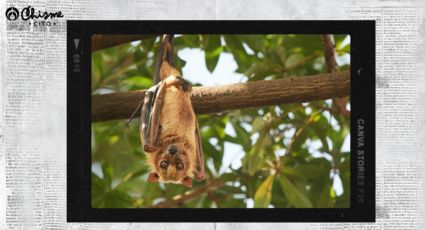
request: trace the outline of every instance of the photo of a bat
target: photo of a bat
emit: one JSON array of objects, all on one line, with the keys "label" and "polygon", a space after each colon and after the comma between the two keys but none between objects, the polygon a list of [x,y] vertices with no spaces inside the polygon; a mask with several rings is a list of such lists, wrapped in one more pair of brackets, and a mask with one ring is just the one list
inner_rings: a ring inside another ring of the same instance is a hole
[{"label": "photo of a bat", "polygon": [[157,84],[146,91],[141,111],[140,135],[143,148],[147,156],[147,161],[151,169],[151,172],[148,177],[149,182],[181,183],[187,187],[191,187],[193,177],[200,181],[204,180],[205,176],[202,147],[199,126],[191,102],[191,85],[181,77],[180,72],[173,67],[173,51],[171,45],[171,36],[165,34],[162,45],[159,75],[161,81]]},{"label": "photo of a bat", "polygon": [[[273,210],[326,208],[331,209],[349,208],[352,203],[352,151],[353,123],[351,103],[352,78],[351,51],[351,34],[300,34],[287,31],[272,33],[233,33],[230,29],[212,34],[202,34],[202,26],[187,35],[172,27],[173,23],[168,23],[156,31],[153,23],[150,30],[135,30],[131,33],[113,34],[101,33],[91,36],[91,52],[91,142],[91,206],[98,208],[167,209],[174,208],[198,209],[264,209]],[[250,23],[242,23],[240,27],[250,28]],[[138,120],[133,122],[122,120],[130,117]],[[277,28],[287,24],[276,23]],[[147,32],[163,31],[153,35]],[[245,220],[257,219],[253,216]]]}]

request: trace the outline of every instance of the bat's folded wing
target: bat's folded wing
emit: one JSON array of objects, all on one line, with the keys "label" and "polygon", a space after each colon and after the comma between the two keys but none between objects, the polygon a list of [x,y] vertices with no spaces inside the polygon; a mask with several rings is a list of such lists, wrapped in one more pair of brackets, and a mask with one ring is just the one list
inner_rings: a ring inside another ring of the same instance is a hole
[{"label": "bat's folded wing", "polygon": [[197,162],[196,171],[196,179],[200,181],[204,180],[205,178],[205,173],[203,156],[202,143],[201,135],[200,134],[199,125],[197,121],[195,119],[196,125],[195,133],[196,145],[196,164]]},{"label": "bat's folded wing", "polygon": [[162,82],[159,82],[159,83],[153,86],[146,91],[145,90],[145,95],[143,104],[141,112],[140,133],[141,141],[143,146],[145,146],[148,144],[151,130],[152,116],[153,109],[158,92]]}]

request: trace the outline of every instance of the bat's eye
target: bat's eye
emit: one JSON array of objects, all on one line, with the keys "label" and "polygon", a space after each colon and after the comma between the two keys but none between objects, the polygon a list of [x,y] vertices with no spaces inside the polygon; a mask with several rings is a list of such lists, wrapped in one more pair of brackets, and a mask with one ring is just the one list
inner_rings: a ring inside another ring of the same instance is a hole
[{"label": "bat's eye", "polygon": [[173,155],[177,153],[177,147],[174,145],[172,145],[169,149],[169,151],[168,149],[169,154]]},{"label": "bat's eye", "polygon": [[166,161],[162,161],[160,162],[160,166],[162,169],[166,169],[168,165],[168,162]]},{"label": "bat's eye", "polygon": [[182,170],[184,167],[183,163],[180,163],[180,162],[176,164],[176,167],[178,170]]}]

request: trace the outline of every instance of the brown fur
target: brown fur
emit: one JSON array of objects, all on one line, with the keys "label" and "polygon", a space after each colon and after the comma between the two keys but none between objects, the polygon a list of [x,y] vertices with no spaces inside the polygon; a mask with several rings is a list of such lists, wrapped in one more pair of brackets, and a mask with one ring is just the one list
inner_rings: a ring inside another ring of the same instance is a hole
[{"label": "brown fur", "polygon": [[[152,173],[156,173],[158,181],[177,183],[183,183],[183,180],[188,177],[192,178],[196,169],[196,140],[195,136],[196,122],[196,117],[191,104],[191,89],[184,87],[184,83],[180,76],[179,72],[164,61],[161,68],[160,73],[161,79],[166,86],[162,108],[160,115],[160,131],[156,149],[152,152],[148,154],[148,162],[151,168]],[[177,147],[177,154],[172,155],[167,152],[173,144]],[[165,169],[160,167],[162,161],[166,161],[169,166]],[[180,170],[176,168],[177,163],[182,163],[184,168]]]}]

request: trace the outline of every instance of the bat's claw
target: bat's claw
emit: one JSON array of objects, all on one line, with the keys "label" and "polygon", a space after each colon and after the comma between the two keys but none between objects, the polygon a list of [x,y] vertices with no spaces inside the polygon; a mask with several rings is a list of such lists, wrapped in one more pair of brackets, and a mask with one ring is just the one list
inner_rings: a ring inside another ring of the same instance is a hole
[{"label": "bat's claw", "polygon": [[154,152],[155,150],[155,148],[153,146],[145,144],[144,147],[144,151],[147,152]]},{"label": "bat's claw", "polygon": [[176,87],[181,87],[184,92],[186,92],[191,91],[192,87],[191,83],[190,83],[181,77],[179,76],[174,79],[173,80],[174,85],[178,86]]},{"label": "bat's claw", "polygon": [[192,89],[192,85],[187,81],[183,79],[182,80],[182,88],[184,92],[191,91]]},{"label": "bat's claw", "polygon": [[195,177],[198,181],[203,181],[205,179],[205,175],[204,172],[198,172]]}]

